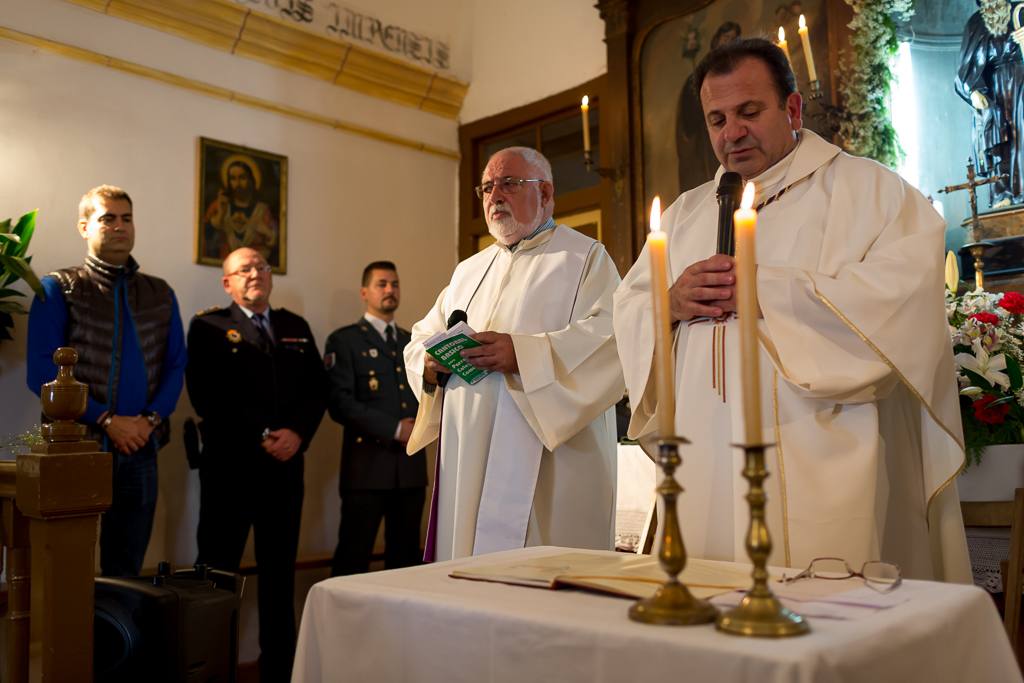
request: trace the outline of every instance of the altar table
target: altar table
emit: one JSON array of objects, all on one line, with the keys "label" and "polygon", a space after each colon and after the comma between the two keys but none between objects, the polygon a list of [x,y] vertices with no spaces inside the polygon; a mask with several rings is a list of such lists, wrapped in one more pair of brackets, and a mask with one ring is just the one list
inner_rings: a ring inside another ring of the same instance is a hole
[{"label": "altar table", "polygon": [[721,633],[712,626],[655,626],[631,622],[626,615],[630,600],[574,590],[551,590],[449,578],[451,570],[571,551],[564,548],[534,547],[416,567],[329,579],[311,587],[302,617],[292,682],[523,683],[552,680],[561,683],[600,683],[618,681],[696,681],[768,683],[910,682],[1022,681],[1021,675],[991,597],[978,587],[906,580],[898,589],[911,597],[904,603],[857,620],[812,619],[810,635],[785,639],[744,638]]}]

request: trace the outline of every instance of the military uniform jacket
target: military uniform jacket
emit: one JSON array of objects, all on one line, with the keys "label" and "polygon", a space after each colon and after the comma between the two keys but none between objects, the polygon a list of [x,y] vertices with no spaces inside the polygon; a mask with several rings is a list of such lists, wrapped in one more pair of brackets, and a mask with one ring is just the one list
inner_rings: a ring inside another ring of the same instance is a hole
[{"label": "military uniform jacket", "polygon": [[425,451],[421,450],[413,455],[406,455],[405,445],[394,440],[400,418],[416,418],[418,404],[405,376],[403,351],[411,336],[408,331],[397,328],[397,355],[393,356],[385,341],[364,318],[357,323],[338,329],[328,337],[325,350],[325,359],[329,380],[328,411],[332,418],[344,427],[339,490],[412,488],[426,485],[426,466]]},{"label": "military uniform jacket", "polygon": [[189,355],[186,376],[187,387],[192,404],[202,421],[203,459],[229,457],[234,453],[245,454],[262,451],[261,442],[264,429],[290,428],[302,438],[300,453],[306,450],[322,418],[326,395],[326,379],[321,358],[310,328],[303,318],[285,309],[270,309],[269,316],[275,343],[268,344],[254,324],[236,303],[228,307],[198,314],[191,321],[187,338]]}]

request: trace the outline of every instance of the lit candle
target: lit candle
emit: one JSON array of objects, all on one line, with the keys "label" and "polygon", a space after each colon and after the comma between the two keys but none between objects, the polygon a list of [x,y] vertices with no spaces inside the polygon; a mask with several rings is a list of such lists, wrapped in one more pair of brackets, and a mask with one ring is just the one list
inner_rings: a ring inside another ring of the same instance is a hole
[{"label": "lit candle", "polygon": [[667,268],[667,237],[660,227],[660,197],[656,196],[652,201],[650,217],[650,231],[647,242],[647,247],[650,255],[651,285],[655,330],[655,373],[657,405],[658,435],[663,438],[673,436],[675,432],[675,413],[673,359],[671,353],[671,328],[668,292],[669,288]]},{"label": "lit candle", "polygon": [[788,43],[785,37],[785,33],[784,29],[781,25],[778,29],[778,40],[777,45],[784,53],[787,59],[790,63],[790,68],[792,68],[791,60],[790,55],[788,49]]},{"label": "lit candle", "polygon": [[584,95],[582,99],[580,108],[582,113],[583,141],[585,152],[591,152],[591,147],[589,125],[589,96]]},{"label": "lit candle", "polygon": [[800,36],[807,66],[809,79],[812,82],[818,80],[817,78],[808,30],[805,17],[802,13],[799,18],[799,23],[798,32]]},{"label": "lit candle", "polygon": [[762,421],[760,387],[758,327],[759,311],[756,286],[756,232],[757,212],[752,207],[756,188],[752,182],[748,182],[745,187],[740,209],[734,212],[734,223],[736,246],[736,276],[738,319],[739,324],[743,405],[746,445],[757,445],[762,443]]}]

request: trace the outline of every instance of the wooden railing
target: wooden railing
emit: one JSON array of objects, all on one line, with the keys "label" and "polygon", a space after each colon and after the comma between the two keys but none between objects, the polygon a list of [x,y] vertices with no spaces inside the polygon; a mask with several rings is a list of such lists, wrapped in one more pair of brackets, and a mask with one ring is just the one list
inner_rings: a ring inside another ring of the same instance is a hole
[{"label": "wooden railing", "polygon": [[2,544],[6,550],[8,591],[6,622],[5,662],[2,680],[13,683],[93,680],[93,641],[95,552],[99,514],[110,506],[112,487],[112,454],[100,451],[97,442],[84,440],[84,428],[73,421],[85,411],[85,385],[75,382],[70,371],[78,355],[71,349],[59,349],[53,358],[59,367],[58,379],[42,387],[43,412],[52,422],[42,426],[43,443],[32,447],[30,453],[18,454],[16,462],[0,462],[0,514],[2,518]]}]

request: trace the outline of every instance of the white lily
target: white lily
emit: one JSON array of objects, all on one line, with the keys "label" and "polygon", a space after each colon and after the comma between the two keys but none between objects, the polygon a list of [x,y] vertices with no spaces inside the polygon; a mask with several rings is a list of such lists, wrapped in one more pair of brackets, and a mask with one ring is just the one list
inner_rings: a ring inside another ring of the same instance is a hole
[{"label": "white lily", "polygon": [[975,373],[994,385],[998,385],[1007,391],[1010,386],[1010,377],[1002,371],[1007,367],[1006,357],[1001,353],[991,357],[981,344],[974,343],[973,347],[974,353],[956,353],[955,360],[958,366]]}]

